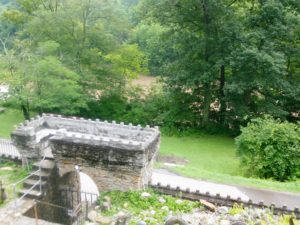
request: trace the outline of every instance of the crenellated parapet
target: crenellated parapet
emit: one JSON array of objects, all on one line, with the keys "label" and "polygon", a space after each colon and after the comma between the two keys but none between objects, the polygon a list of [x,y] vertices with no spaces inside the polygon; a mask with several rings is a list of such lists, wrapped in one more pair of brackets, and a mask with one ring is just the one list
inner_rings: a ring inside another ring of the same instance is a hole
[{"label": "crenellated parapet", "polygon": [[45,149],[51,150],[51,154],[58,166],[61,176],[74,170],[77,165],[81,170],[89,175],[97,184],[100,190],[120,189],[125,190],[132,188],[142,188],[146,186],[151,179],[153,162],[158,151],[160,142],[160,134],[158,127],[142,126],[129,124],[104,121],[79,118],[75,117],[69,118],[51,114],[44,114],[19,125],[12,134],[12,139],[20,151],[22,156],[27,158],[38,159],[46,153]]}]

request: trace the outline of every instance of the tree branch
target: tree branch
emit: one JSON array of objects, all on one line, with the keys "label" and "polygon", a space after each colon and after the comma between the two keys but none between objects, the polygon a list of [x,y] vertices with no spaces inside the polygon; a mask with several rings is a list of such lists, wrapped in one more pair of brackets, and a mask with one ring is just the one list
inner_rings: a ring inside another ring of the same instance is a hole
[{"label": "tree branch", "polygon": [[7,51],[6,44],[10,36],[9,32],[7,36],[4,41],[0,36],[0,41],[2,45],[4,51],[7,56],[8,51],[7,53]]},{"label": "tree branch", "polygon": [[228,7],[232,6],[236,1],[237,3],[237,0],[234,0],[229,4],[226,6]]}]

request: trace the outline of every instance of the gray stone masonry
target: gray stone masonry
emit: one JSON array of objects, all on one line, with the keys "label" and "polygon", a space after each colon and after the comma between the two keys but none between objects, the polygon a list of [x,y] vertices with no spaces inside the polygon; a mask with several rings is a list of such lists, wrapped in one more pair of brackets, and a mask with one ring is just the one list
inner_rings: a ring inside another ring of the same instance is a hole
[{"label": "gray stone masonry", "polygon": [[47,154],[54,159],[59,169],[60,177],[69,172],[74,172],[75,166],[79,166],[80,170],[90,176],[96,183],[100,191],[116,189],[123,190],[144,188],[150,182],[152,171],[153,163],[159,149],[160,139],[160,133],[158,128],[135,126],[128,124],[104,121],[79,118],[66,118],[59,115],[43,114],[43,116],[39,116],[18,126],[11,136],[14,143],[19,150],[22,156],[31,159],[38,159]]}]

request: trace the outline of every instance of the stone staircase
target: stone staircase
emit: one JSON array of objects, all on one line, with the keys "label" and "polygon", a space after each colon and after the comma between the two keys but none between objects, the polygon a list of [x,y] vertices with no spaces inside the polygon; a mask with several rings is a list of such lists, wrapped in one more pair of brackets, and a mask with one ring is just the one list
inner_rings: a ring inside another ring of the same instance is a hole
[{"label": "stone staircase", "polygon": [[[40,199],[45,191],[47,187],[47,183],[49,179],[52,170],[55,166],[54,160],[50,158],[46,158],[40,162],[37,162],[33,164],[32,168],[32,172],[30,173],[32,176],[23,182],[23,187],[24,188],[19,191],[19,196],[23,196],[25,193],[27,198],[34,199]],[[42,187],[42,192],[40,192],[40,184]],[[31,191],[30,189],[35,185],[35,186]],[[41,168],[40,172],[39,168]],[[40,178],[41,176],[41,180],[40,182]]]}]

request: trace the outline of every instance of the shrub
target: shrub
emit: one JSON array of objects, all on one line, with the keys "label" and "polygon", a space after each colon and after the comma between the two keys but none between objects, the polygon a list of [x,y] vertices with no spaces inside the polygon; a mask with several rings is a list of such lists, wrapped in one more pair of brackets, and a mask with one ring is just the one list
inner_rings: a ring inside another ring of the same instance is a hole
[{"label": "shrub", "polygon": [[281,181],[292,180],[300,176],[300,123],[296,124],[276,120],[268,116],[261,118],[251,120],[247,127],[241,128],[241,135],[236,138],[237,152],[241,160],[242,165],[246,170],[248,174],[264,178],[272,178]]}]

